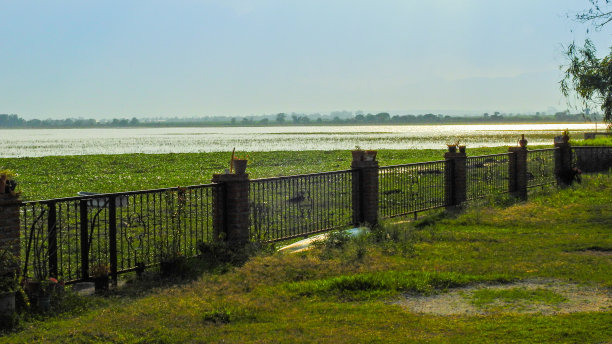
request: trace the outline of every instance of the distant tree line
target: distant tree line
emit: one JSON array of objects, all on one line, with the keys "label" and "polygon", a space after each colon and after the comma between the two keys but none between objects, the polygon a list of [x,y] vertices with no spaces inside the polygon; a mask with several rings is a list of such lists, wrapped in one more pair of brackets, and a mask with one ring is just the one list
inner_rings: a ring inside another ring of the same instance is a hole
[{"label": "distant tree line", "polygon": [[498,112],[469,116],[452,116],[432,113],[415,115],[410,114],[402,115],[392,115],[387,112],[382,112],[375,114],[358,112],[354,114],[347,112],[338,112],[327,115],[315,114],[293,114],[280,113],[273,115],[268,115],[241,117],[157,118],[136,119],[118,118],[110,120],[100,120],[79,118],[53,119],[34,119],[26,120],[15,114],[0,114],[0,128],[82,128],[127,127],[169,127],[192,126],[256,126],[279,125],[298,125],[349,124],[353,125],[374,124],[451,124],[474,123],[563,122],[574,122],[597,121],[602,120],[598,114],[586,114],[582,113],[572,114],[567,110],[550,115],[537,112],[533,114],[503,114]]},{"label": "distant tree line", "polygon": [[15,114],[0,114],[0,128],[84,128],[107,127],[122,127],[139,126],[140,122],[137,118],[127,119],[113,119],[109,121],[98,121],[94,119],[84,119],[80,118],[76,119],[72,118],[60,119],[46,119],[42,120],[38,119],[34,119],[26,120]]}]

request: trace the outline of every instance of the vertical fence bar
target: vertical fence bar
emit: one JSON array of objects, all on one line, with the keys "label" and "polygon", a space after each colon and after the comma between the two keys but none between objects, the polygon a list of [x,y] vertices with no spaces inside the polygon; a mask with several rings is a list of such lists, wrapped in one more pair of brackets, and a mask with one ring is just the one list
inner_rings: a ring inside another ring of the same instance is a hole
[{"label": "vertical fence bar", "polygon": [[81,270],[81,278],[85,280],[89,279],[89,250],[88,225],[88,200],[80,200],[79,204],[80,212],[80,234]]},{"label": "vertical fence bar", "polygon": [[58,258],[57,254],[58,250],[57,239],[57,221],[56,202],[51,202],[47,204],[48,208],[48,255],[49,273],[50,277],[58,278]]},{"label": "vertical fence bar", "polygon": [[115,286],[117,283],[117,240],[116,211],[116,197],[110,197],[109,204],[108,220],[109,222],[109,243],[110,267],[111,277]]}]

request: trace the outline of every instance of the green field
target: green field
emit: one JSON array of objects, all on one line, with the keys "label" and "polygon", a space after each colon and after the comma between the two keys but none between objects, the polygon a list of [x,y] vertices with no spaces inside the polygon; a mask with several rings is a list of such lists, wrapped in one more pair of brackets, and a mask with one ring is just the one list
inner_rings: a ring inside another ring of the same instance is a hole
[{"label": "green field", "polygon": [[[29,158],[0,158],[0,169],[10,169],[18,173],[17,179],[24,200],[34,200],[76,196],[77,191],[104,192],[118,192],[202,184],[210,183],[213,173],[222,173],[229,166],[230,152],[218,153],[144,154],[65,156],[56,156]],[[300,152],[279,151],[275,152],[249,152],[249,165],[247,171],[251,178],[272,177],[350,169],[351,155],[349,151],[306,151]],[[444,150],[380,150],[377,158],[381,166],[438,160],[443,160]],[[506,152],[508,148],[502,147],[468,149],[468,155],[482,155]]]},{"label": "green field", "polygon": [[[416,222],[393,221],[367,236],[347,241],[341,234],[310,252],[298,254],[261,254],[237,269],[226,267],[203,273],[196,281],[179,283],[161,280],[154,275],[127,285],[110,297],[68,297],[65,305],[46,317],[25,319],[18,331],[0,338],[3,343],[59,342],[106,343],[218,343],[285,343],[308,342],[347,343],[363,342],[380,343],[576,343],[604,343],[612,340],[612,263],[610,253],[612,249],[612,176],[587,176],[581,185],[559,190],[541,191],[531,195],[528,203],[514,203],[504,198],[474,202],[460,213],[435,213]],[[420,303],[431,304],[433,308],[413,308]]]}]

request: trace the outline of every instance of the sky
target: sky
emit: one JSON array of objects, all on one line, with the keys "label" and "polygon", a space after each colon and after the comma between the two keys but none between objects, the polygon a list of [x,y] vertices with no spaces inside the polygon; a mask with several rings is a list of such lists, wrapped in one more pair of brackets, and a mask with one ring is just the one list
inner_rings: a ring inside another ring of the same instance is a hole
[{"label": "sky", "polygon": [[370,112],[474,114],[497,111],[508,113],[563,110],[568,104],[559,91],[564,48],[572,41],[583,43],[587,31],[601,54],[608,54],[611,44],[612,24],[597,32],[570,17],[589,6],[588,0],[418,0],[294,0],[184,0],[28,1],[0,0],[0,113],[17,114],[25,118],[69,118],[244,116],[283,112],[322,113],[341,110]]}]

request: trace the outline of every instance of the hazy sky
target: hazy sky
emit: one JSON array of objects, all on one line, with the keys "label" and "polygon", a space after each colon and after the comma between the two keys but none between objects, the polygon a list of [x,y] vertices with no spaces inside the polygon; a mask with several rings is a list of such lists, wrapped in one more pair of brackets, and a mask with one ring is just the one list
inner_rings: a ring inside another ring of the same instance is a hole
[{"label": "hazy sky", "polygon": [[[571,21],[567,16],[588,7],[588,0],[381,0],[377,1],[337,0],[290,0],[110,1],[30,1],[0,0],[0,113],[16,113],[26,118],[191,116],[260,114],[283,112],[325,112],[337,110],[394,111],[456,111],[468,113],[487,111],[546,111],[550,106],[563,110],[567,104],[558,91],[564,46],[573,40],[582,43],[587,26]],[[601,53],[607,53],[611,44],[612,23],[604,31],[590,33]]]}]

